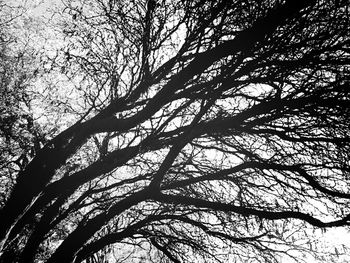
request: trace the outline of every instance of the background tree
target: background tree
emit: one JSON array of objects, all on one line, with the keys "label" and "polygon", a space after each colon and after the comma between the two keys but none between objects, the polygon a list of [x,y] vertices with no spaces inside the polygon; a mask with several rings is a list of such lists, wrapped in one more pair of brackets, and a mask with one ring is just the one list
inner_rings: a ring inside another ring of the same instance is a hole
[{"label": "background tree", "polygon": [[[34,156],[27,156],[28,162],[22,162],[10,195],[5,195],[0,215],[1,257],[2,262],[104,262],[108,261],[219,262],[279,262],[282,257],[301,261],[304,252],[321,261],[334,260],[347,252],[345,247],[334,247],[329,252],[313,238],[312,231],[349,225],[349,91],[349,9],[346,1],[303,0],[271,1],[156,1],[90,0],[86,1],[67,1],[60,21],[66,44],[50,62],[51,74],[57,78],[66,78],[65,85],[50,87],[46,90],[50,95],[42,98],[43,103],[52,103],[55,97],[55,107],[45,109],[57,115],[56,128],[45,135],[45,142],[39,144]],[[44,121],[39,117],[32,122],[40,127]],[[8,177],[3,164],[1,173]]]}]

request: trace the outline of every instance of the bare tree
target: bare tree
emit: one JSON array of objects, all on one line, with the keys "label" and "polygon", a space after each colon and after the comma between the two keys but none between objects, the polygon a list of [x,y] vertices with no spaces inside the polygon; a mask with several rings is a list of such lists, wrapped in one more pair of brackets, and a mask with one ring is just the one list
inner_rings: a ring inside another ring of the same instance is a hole
[{"label": "bare tree", "polygon": [[[323,262],[346,252],[346,246],[326,253],[312,237],[312,231],[334,227],[348,227],[350,222],[349,199],[350,143],[349,116],[349,8],[345,0],[190,1],[160,1],[87,0],[89,1],[66,1],[61,24],[66,43],[51,64],[69,79],[70,84],[61,88],[61,93],[71,97],[61,112],[55,135],[46,136],[33,156],[26,154],[27,161],[16,175],[16,181],[0,212],[1,261],[6,262],[113,262],[145,260],[161,262],[229,262],[279,262],[280,256],[302,261],[298,256],[308,253]],[[76,122],[68,128],[64,120]]]}]

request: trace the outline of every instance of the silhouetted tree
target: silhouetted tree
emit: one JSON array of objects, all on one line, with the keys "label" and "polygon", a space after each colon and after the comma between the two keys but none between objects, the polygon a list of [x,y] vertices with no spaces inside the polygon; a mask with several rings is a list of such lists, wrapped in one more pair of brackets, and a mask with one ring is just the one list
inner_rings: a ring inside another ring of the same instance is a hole
[{"label": "silhouetted tree", "polygon": [[[248,0],[244,1],[166,0],[131,1],[115,0],[89,0],[85,1],[67,1],[60,22],[65,44],[52,60],[52,71],[67,76],[67,85],[58,86],[56,95],[69,99],[60,101],[65,106],[50,108],[58,117],[54,135],[47,135],[32,156],[25,151],[21,162],[11,194],[4,197],[0,218],[2,262],[123,262],[145,262],[280,262],[281,257],[299,260],[305,252],[324,262],[347,252],[344,246],[327,252],[313,237],[313,231],[335,227],[348,227],[350,223],[350,177],[349,50],[349,8],[346,0]],[[6,166],[2,165],[1,175],[6,174]]]},{"label": "silhouetted tree", "polygon": [[7,4],[6,1],[0,1],[0,88],[0,181],[0,190],[1,194],[0,201],[2,207],[15,182],[16,176],[20,170],[24,170],[30,159],[35,156],[36,150],[40,150],[38,144],[42,142],[41,133],[34,124],[34,120],[30,107],[30,102],[35,96],[29,92],[29,84],[34,78],[37,73],[35,69],[35,51],[27,45],[28,41],[25,37],[19,38],[13,25],[18,25],[17,21],[25,12],[24,6]]}]

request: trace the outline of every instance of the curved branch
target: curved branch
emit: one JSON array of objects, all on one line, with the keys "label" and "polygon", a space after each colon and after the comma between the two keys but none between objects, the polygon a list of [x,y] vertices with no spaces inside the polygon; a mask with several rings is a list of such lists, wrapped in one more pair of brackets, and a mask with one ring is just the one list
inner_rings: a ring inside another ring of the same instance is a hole
[{"label": "curved branch", "polygon": [[286,219],[298,219],[306,222],[314,226],[321,227],[326,227],[345,226],[350,225],[350,215],[342,219],[328,222],[324,222],[310,215],[301,212],[291,211],[285,211],[277,212],[261,210],[240,206],[218,202],[213,202],[197,198],[183,196],[177,195],[167,195],[162,193],[153,197],[155,201],[163,202],[180,205],[193,206],[200,208],[207,208],[215,211],[232,212],[240,215],[247,216],[256,216],[267,219],[271,220]]}]

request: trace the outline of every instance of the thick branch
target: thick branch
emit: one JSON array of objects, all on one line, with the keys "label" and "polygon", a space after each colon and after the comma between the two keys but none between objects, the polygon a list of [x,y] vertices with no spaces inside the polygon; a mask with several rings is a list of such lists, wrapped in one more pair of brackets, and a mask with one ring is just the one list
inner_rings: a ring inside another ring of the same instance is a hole
[{"label": "thick branch", "polygon": [[342,219],[329,222],[324,222],[310,215],[301,212],[291,211],[285,211],[277,212],[261,210],[240,206],[218,202],[213,202],[201,199],[183,196],[177,195],[171,195],[161,194],[153,198],[157,201],[169,203],[188,206],[194,206],[200,208],[205,208],[210,209],[215,211],[232,212],[240,215],[247,216],[254,216],[271,220],[286,219],[298,219],[307,222],[313,226],[322,227],[330,227],[350,225],[350,221],[348,217]]}]

